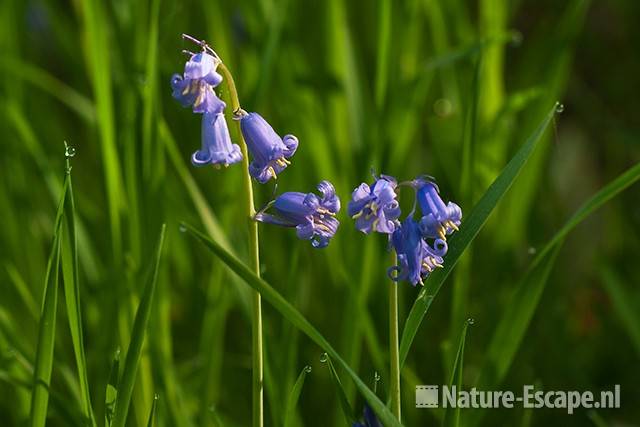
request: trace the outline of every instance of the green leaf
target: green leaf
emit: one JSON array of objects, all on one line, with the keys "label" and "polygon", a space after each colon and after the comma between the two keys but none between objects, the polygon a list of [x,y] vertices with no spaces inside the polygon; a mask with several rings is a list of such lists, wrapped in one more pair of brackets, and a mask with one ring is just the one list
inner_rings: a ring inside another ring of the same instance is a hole
[{"label": "green leaf", "polygon": [[[92,426],[96,425],[95,419],[92,408],[87,371],[87,366],[84,345],[81,310],[80,305],[80,293],[78,263],[77,236],[75,221],[75,206],[71,176],[69,171],[67,177],[68,185],[64,213],[64,231],[62,238],[62,251],[61,255],[63,280],[67,314],[76,361],[81,397],[81,410],[84,417]],[[67,170],[70,171],[70,164],[67,158]]]},{"label": "green leaf", "polygon": [[357,375],[317,329],[296,309],[270,285],[251,271],[244,263],[228,252],[222,246],[191,226],[183,223],[184,230],[196,238],[221,259],[225,264],[251,287],[261,293],[262,297],[274,307],[277,311],[318,345],[341,366],[352,379],[361,393],[386,427],[401,426],[394,416]]},{"label": "green leaf", "polygon": [[311,366],[305,366],[300,373],[292,389],[288,399],[285,411],[283,427],[288,427],[292,425],[295,413],[295,411],[304,383],[306,377],[309,372],[311,372]]},{"label": "green leaf", "polygon": [[356,420],[355,413],[348,400],[345,390],[332,362],[330,357],[325,353],[321,357],[321,362],[326,363],[328,367],[337,392],[341,408],[344,415],[348,424],[353,424]]},{"label": "green leaf", "polygon": [[448,253],[445,259],[444,268],[434,271],[428,278],[424,287],[419,293],[407,318],[403,331],[400,346],[400,364],[402,368],[418,329],[434,298],[464,251],[476,236],[493,210],[512,184],[528,159],[553,118],[556,111],[556,105],[554,105],[534,132],[505,167],[475,206],[469,215],[464,219],[459,231],[450,240]]},{"label": "green leaf", "polygon": [[121,379],[118,383],[118,388],[114,412],[113,427],[124,427],[125,425],[130,404],[138,368],[140,362],[144,340],[152,307],[164,241],[166,226],[167,225],[163,224],[157,244],[153,269],[149,277],[136,314],[130,341],[125,361],[124,368]]},{"label": "green leaf", "polygon": [[32,390],[30,422],[31,427],[45,427],[48,406],[50,381],[53,365],[57,306],[60,259],[60,234],[65,201],[69,182],[66,178],[56,216],[53,243],[49,256],[46,273],[44,293],[38,332],[38,341],[35,358],[33,392]]},{"label": "green leaf", "polygon": [[[461,390],[462,388],[463,367],[464,351],[467,333],[469,326],[473,324],[473,319],[468,319],[465,323],[460,336],[459,344],[455,360],[451,370],[451,377],[449,383],[449,390],[455,385],[457,390]],[[450,426],[458,426],[460,419],[460,408],[458,407],[452,408],[451,406],[447,406],[442,421],[442,425],[447,427]]]}]

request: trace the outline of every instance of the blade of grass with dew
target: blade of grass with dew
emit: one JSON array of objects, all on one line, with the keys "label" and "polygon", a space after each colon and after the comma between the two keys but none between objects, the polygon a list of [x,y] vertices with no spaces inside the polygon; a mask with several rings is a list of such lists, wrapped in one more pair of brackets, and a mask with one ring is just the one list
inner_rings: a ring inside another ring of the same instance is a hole
[{"label": "blade of grass with dew", "polygon": [[284,415],[283,426],[286,427],[291,427],[292,424],[295,417],[296,408],[304,383],[307,374],[311,372],[311,366],[308,365],[303,368],[298,377],[292,389],[288,398]]},{"label": "blade of grass with dew", "polygon": [[[475,172],[477,133],[477,115],[479,92],[479,83],[482,64],[482,50],[480,50],[475,61],[471,92],[471,99],[467,111],[467,115],[463,132],[462,153],[462,168],[460,182],[460,206],[464,207],[473,205],[473,179]],[[460,332],[459,324],[465,316],[468,303],[468,289],[472,279],[471,270],[473,247],[471,243],[460,259],[453,283],[450,322],[450,337],[458,336]],[[446,356],[450,366],[453,364],[452,348]]]},{"label": "blade of grass with dew", "polygon": [[332,362],[330,357],[325,353],[321,355],[320,361],[327,364],[330,374],[338,395],[338,398],[342,412],[348,424],[353,424],[356,420],[355,413],[348,400],[345,390]]},{"label": "blade of grass with dew", "polygon": [[95,419],[91,403],[89,384],[87,373],[87,365],[84,347],[84,341],[80,303],[80,290],[78,260],[77,236],[75,220],[75,201],[74,201],[72,180],[70,171],[71,167],[69,157],[73,155],[70,151],[72,147],[66,147],[68,155],[66,160],[67,174],[67,184],[66,199],[64,209],[64,216],[62,240],[62,251],[61,255],[64,290],[68,322],[71,334],[81,396],[81,410],[84,417],[92,426],[96,426]]},{"label": "blade of grass with dew", "polygon": [[30,420],[30,427],[45,427],[48,407],[50,382],[53,365],[55,337],[56,315],[57,310],[61,236],[62,219],[68,186],[68,181],[66,177],[56,216],[53,242],[47,265],[44,291],[39,324],[38,341],[35,358]]},{"label": "blade of grass with dew", "polygon": [[[466,338],[469,326],[473,324],[473,319],[468,319],[463,326],[455,359],[451,370],[451,374],[449,382],[449,389],[451,389],[455,386],[457,390],[462,390],[463,367],[464,353]],[[452,426],[456,427],[460,425],[460,406],[453,408],[449,405],[445,409],[442,421],[442,426],[447,427]]]},{"label": "blade of grass with dew", "polygon": [[155,394],[151,407],[148,419],[147,426],[148,427],[153,427],[155,418],[156,411],[158,399],[159,398],[157,394]]},{"label": "blade of grass with dew", "polygon": [[431,303],[467,246],[473,241],[500,200],[512,184],[528,159],[556,113],[556,103],[538,126],[538,127],[512,158],[475,206],[470,214],[464,219],[459,231],[451,239],[449,243],[449,250],[445,260],[444,268],[436,270],[427,278],[425,286],[419,293],[407,318],[402,334],[400,346],[400,366],[403,366],[418,329],[431,304]]},{"label": "blade of grass with dew", "polygon": [[636,352],[640,355],[640,312],[631,294],[626,290],[623,282],[614,270],[607,266],[603,266],[600,275],[602,284],[610,299],[614,311],[625,329]]},{"label": "blade of grass with dew", "polygon": [[105,426],[107,427],[111,426],[114,414],[114,410],[118,392],[118,382],[120,359],[120,351],[118,348],[114,355],[108,380],[105,393]]},{"label": "blade of grass with dew", "polygon": [[125,425],[130,404],[137,372],[142,353],[142,349],[153,303],[161,257],[164,244],[166,225],[163,224],[160,233],[156,249],[153,268],[145,286],[144,292],[137,310],[125,361],[124,368],[118,384],[118,389],[114,411],[114,418],[112,423],[112,427],[124,427]]},{"label": "blade of grass with dew", "polygon": [[194,237],[215,254],[234,272],[245,281],[247,285],[260,292],[264,299],[270,303],[278,312],[304,333],[319,346],[340,365],[356,384],[358,389],[386,427],[401,426],[390,411],[386,407],[358,376],[317,329],[296,309],[271,286],[265,281],[257,276],[241,261],[222,247],[222,246],[188,224],[182,223],[184,230]]}]

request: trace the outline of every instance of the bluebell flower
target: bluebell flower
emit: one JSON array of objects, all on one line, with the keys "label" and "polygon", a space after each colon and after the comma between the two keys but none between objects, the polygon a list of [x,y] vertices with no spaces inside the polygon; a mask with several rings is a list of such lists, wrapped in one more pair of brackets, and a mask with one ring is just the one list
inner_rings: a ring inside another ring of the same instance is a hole
[{"label": "bluebell flower", "polygon": [[433,248],[423,239],[418,222],[410,214],[393,233],[391,237],[391,243],[397,255],[397,265],[389,268],[388,273],[389,277],[395,281],[408,281],[414,286],[419,283],[422,284],[424,279],[436,268],[442,267],[444,261],[443,257],[446,253],[447,249],[446,242],[442,239],[435,239]]},{"label": "bluebell flower", "polygon": [[241,130],[246,143],[248,150],[252,157],[252,161],[249,166],[249,174],[259,182],[263,184],[272,178],[276,179],[278,174],[284,170],[290,163],[288,159],[293,156],[298,146],[298,139],[292,135],[287,135],[282,139],[267,122],[257,112],[247,113],[241,110],[236,113],[237,117],[241,124]]},{"label": "bluebell flower", "polygon": [[[318,197],[315,193],[286,192],[279,196],[264,209],[257,213],[253,218],[258,221],[288,227],[295,227],[298,238],[311,241],[313,247],[319,248],[326,247],[336,232],[340,222],[334,217],[340,211],[340,201],[332,184],[327,181],[322,181],[317,187],[322,196]],[[266,213],[267,209],[272,209],[273,213]]]},{"label": "bluebell flower", "polygon": [[414,186],[417,192],[417,200],[423,215],[420,221],[420,229],[424,237],[429,238],[439,238],[445,240],[447,235],[449,235],[456,231],[461,222],[462,212],[460,207],[453,202],[445,203],[440,196],[438,186],[433,182],[424,178],[420,178],[413,181]]},{"label": "bluebell flower", "polygon": [[226,121],[223,113],[210,113],[208,112],[202,115],[202,148],[192,154],[191,161],[194,166],[203,166],[209,164],[219,167],[222,165],[226,166],[242,161],[242,154],[240,148],[237,144],[232,144]]},{"label": "bluebell flower", "polygon": [[353,191],[351,200],[348,205],[348,215],[355,220],[356,229],[366,234],[372,233],[372,231],[389,234],[393,233],[398,223],[398,219],[401,213],[395,190],[397,186],[397,181],[391,176],[382,175],[370,185],[363,183]]},{"label": "bluebell flower", "polygon": [[363,422],[356,422],[352,424],[352,427],[383,427],[382,423],[376,417],[374,412],[369,406],[365,404],[363,414]]},{"label": "bluebell flower", "polygon": [[175,99],[179,101],[183,107],[192,107],[194,113],[219,113],[225,108],[226,104],[215,95],[214,88],[222,82],[222,77],[216,70],[220,60],[205,52],[196,54],[192,54],[190,58],[186,63],[183,75],[177,74],[172,75],[171,84],[173,90],[172,95]]}]

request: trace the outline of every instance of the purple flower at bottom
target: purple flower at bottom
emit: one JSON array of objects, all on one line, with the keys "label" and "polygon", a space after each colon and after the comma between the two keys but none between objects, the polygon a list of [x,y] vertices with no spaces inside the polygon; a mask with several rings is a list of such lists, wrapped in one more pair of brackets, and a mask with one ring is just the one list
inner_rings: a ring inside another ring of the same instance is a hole
[{"label": "purple flower at bottom", "polygon": [[191,161],[194,166],[203,166],[209,164],[219,167],[222,165],[227,166],[242,160],[242,154],[240,148],[237,144],[232,144],[226,121],[223,113],[205,113],[202,117],[202,148],[192,154]]},{"label": "purple flower at bottom", "polygon": [[432,248],[422,237],[419,225],[410,214],[394,232],[391,237],[391,243],[397,255],[397,265],[388,269],[388,274],[391,279],[395,281],[399,281],[404,280],[410,282],[414,287],[418,283],[422,284],[424,279],[436,268],[441,267],[444,261],[442,257],[446,254],[447,248],[446,242],[442,239],[436,239]]},{"label": "purple flower at bottom", "polygon": [[[322,181],[317,187],[323,196],[319,197],[313,193],[287,192],[279,196],[263,210],[257,213],[253,218],[257,221],[288,227],[295,227],[298,238],[311,241],[313,247],[320,248],[326,247],[336,232],[340,222],[334,217],[340,211],[340,201],[332,184],[327,181]],[[269,208],[273,209],[272,215],[265,212]]]},{"label": "purple flower at bottom", "polygon": [[445,203],[440,196],[438,188],[436,184],[420,177],[413,182],[417,192],[417,200],[423,215],[420,221],[420,228],[424,237],[429,238],[439,238],[445,240],[447,236],[458,230],[462,216],[462,210],[456,203],[452,202]]},{"label": "purple flower at bottom", "polygon": [[352,424],[352,427],[383,427],[382,423],[378,420],[373,410],[369,406],[365,404],[363,414],[363,422],[356,422]]},{"label": "purple flower at bottom", "polygon": [[292,135],[287,135],[282,139],[267,122],[257,112],[247,113],[241,110],[238,114],[238,118],[241,124],[241,130],[249,151],[252,157],[252,161],[249,166],[249,174],[259,182],[263,184],[273,178],[277,178],[277,174],[283,171],[290,163],[287,159],[291,158],[294,154],[298,146],[298,139]]},{"label": "purple flower at bottom", "polygon": [[372,231],[389,234],[393,233],[398,223],[398,218],[401,212],[395,191],[398,182],[391,176],[382,175],[370,185],[363,183],[353,191],[351,200],[348,205],[348,215],[352,217],[356,221],[355,225],[358,230],[368,235]]}]

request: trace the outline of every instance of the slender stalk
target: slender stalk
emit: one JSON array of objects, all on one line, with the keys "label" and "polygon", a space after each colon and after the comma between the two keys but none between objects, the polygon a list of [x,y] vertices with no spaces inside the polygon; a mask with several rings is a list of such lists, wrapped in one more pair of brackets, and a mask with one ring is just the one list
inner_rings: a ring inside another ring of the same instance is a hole
[{"label": "slender stalk", "polygon": [[[253,410],[253,427],[262,427],[264,415],[263,400],[263,351],[261,294],[257,291],[253,291],[252,300],[252,330],[253,344],[252,348],[253,362],[253,384],[252,388]],[[246,208],[249,236],[250,266],[256,275],[260,276],[259,246],[258,239],[258,225],[253,219],[255,212],[251,179],[248,170],[249,163],[247,147],[240,129],[240,122],[236,121],[238,128],[238,132],[243,159],[243,182],[246,198]],[[222,62],[218,68],[222,74],[230,93],[231,106],[233,111],[240,109],[240,104],[235,84],[232,75],[226,66]]]},{"label": "slender stalk", "polygon": [[[390,280],[389,287],[389,341],[390,363],[390,387],[391,409],[396,418],[401,422],[401,401],[400,378],[399,345],[398,318],[398,283]],[[394,253],[392,265],[396,265],[397,261]]]}]

